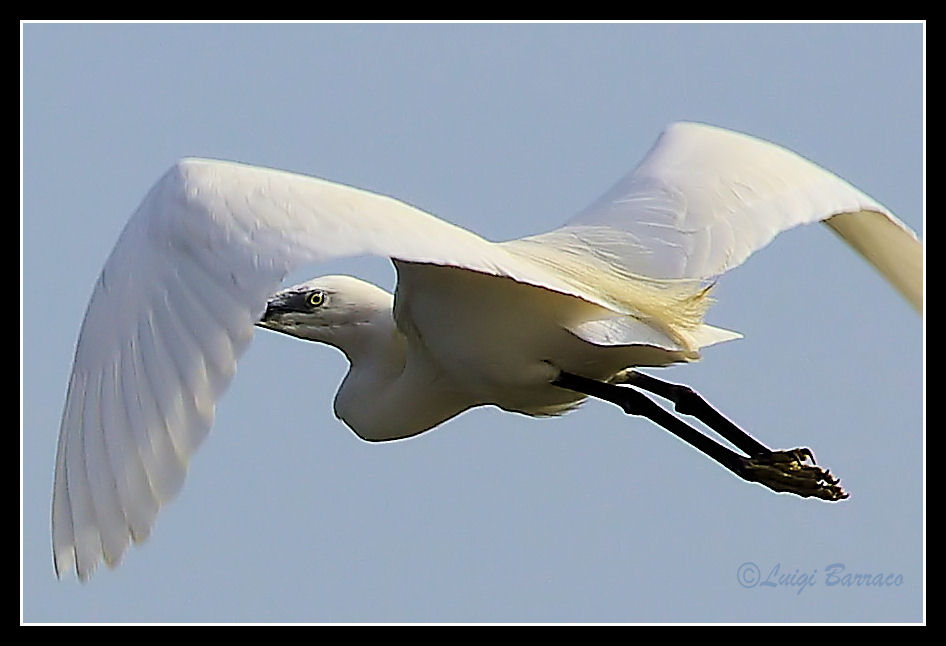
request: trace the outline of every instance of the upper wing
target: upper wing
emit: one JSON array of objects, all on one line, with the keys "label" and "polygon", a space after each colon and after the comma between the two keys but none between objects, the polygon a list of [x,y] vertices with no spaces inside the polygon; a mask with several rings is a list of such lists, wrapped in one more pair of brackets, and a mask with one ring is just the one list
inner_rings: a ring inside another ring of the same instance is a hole
[{"label": "upper wing", "polygon": [[918,310],[922,308],[922,247],[913,232],[877,202],[833,174],[784,148],[749,136],[701,124],[679,122],[668,127],[639,166],[618,182],[612,189],[561,228],[515,243],[526,248],[537,244],[597,258],[619,273],[663,279],[710,279],[738,265],[781,232],[797,225],[824,220],[880,270]]},{"label": "upper wing", "polygon": [[394,199],[308,177],[224,162],[185,159],[174,166],[157,182],[124,229],[95,286],[80,333],[60,429],[52,512],[53,545],[56,569],[61,573],[75,566],[80,578],[87,578],[102,557],[112,565],[120,559],[130,539],[146,538],[159,507],[176,493],[182,483],[189,458],[211,426],[216,399],[226,387],[270,295],[277,290],[286,273],[303,264],[348,255],[374,254],[422,262],[456,265],[556,288],[556,280],[500,247]]}]

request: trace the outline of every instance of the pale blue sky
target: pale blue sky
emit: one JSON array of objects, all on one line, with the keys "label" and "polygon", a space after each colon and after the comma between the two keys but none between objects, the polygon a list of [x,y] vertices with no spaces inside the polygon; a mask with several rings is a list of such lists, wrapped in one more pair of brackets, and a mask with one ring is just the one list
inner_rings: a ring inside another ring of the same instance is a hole
[{"label": "pale blue sky", "polygon": [[[708,349],[702,363],[663,370],[657,376],[690,384],[764,442],[779,448],[810,446],[854,494],[840,505],[803,500],[744,483],[655,426],[597,401],[562,419],[535,420],[490,409],[473,410],[416,439],[384,445],[363,443],[332,415],[331,401],[347,366],[338,351],[259,332],[243,360],[179,497],[162,511],[149,541],[129,551],[120,569],[100,569],[88,584],[55,579],[50,552],[49,506],[58,424],[78,329],[95,279],[126,220],[154,181],[179,157],[196,154],[288,169],[389,194],[495,240],[548,231],[591,202],[642,157],[667,122],[684,119],[726,126],[778,142],[829,168],[880,201],[923,235],[923,29],[914,25],[27,25],[23,26],[22,618],[34,621],[916,621],[923,617],[923,366],[921,318],[823,226],[789,232],[720,282],[709,322],[745,333],[745,339]],[[838,562],[849,572],[901,575],[900,584],[885,588],[827,586],[826,568]],[[375,259],[332,263],[290,278],[348,271],[391,287],[390,263]],[[743,587],[736,572],[749,561],[763,574],[811,575],[812,587]]]}]

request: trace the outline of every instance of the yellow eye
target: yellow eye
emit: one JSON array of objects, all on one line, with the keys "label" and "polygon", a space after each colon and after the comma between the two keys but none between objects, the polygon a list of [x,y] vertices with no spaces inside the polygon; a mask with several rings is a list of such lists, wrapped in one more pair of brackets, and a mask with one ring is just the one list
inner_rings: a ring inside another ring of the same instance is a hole
[{"label": "yellow eye", "polygon": [[312,292],[306,297],[306,301],[310,306],[315,307],[319,307],[324,303],[325,299],[325,293],[319,290],[317,290]]}]

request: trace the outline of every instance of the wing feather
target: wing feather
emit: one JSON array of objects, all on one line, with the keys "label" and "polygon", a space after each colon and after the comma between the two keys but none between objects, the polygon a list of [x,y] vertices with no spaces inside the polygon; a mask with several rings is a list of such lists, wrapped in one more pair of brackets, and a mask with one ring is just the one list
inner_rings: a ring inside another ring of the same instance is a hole
[{"label": "wing feather", "polygon": [[[100,560],[117,564],[130,540],[144,540],[161,505],[172,498],[182,485],[189,459],[212,425],[215,401],[227,386],[269,297],[288,271],[304,263],[347,255],[373,253],[441,263],[459,262],[497,273],[507,254],[481,238],[395,200],[316,179],[224,162],[184,159],[162,176],[125,227],[94,289],[81,330],[61,425],[52,511],[53,543],[57,573],[75,567],[81,579],[87,578]],[[523,263],[515,259],[509,261],[510,273]]]},{"label": "wing feather", "polygon": [[[625,275],[667,279],[712,279],[742,263],[755,251],[765,246],[779,233],[796,225],[824,221],[845,226],[842,236],[869,260],[889,249],[887,264],[875,265],[918,310],[922,286],[921,270],[913,270],[905,279],[897,279],[903,266],[918,268],[922,263],[922,247],[915,234],[885,207],[835,175],[787,149],[747,135],[696,123],[676,123],[668,127],[642,162],[593,204],[555,231],[525,239],[550,247],[582,249]],[[876,232],[873,236],[858,235],[866,231]]]}]

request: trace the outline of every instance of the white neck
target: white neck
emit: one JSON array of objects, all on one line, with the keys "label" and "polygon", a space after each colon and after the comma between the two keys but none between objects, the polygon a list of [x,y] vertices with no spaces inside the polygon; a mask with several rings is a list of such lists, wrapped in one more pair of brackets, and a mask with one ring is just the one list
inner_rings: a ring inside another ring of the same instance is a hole
[{"label": "white neck", "polygon": [[349,359],[351,366],[336,395],[334,407],[336,415],[363,439],[377,441],[409,437],[429,429],[470,407],[473,403],[446,388],[427,359],[417,355],[422,349],[412,344],[397,327],[391,311],[383,312],[368,324],[352,326],[323,340],[343,351]]}]

